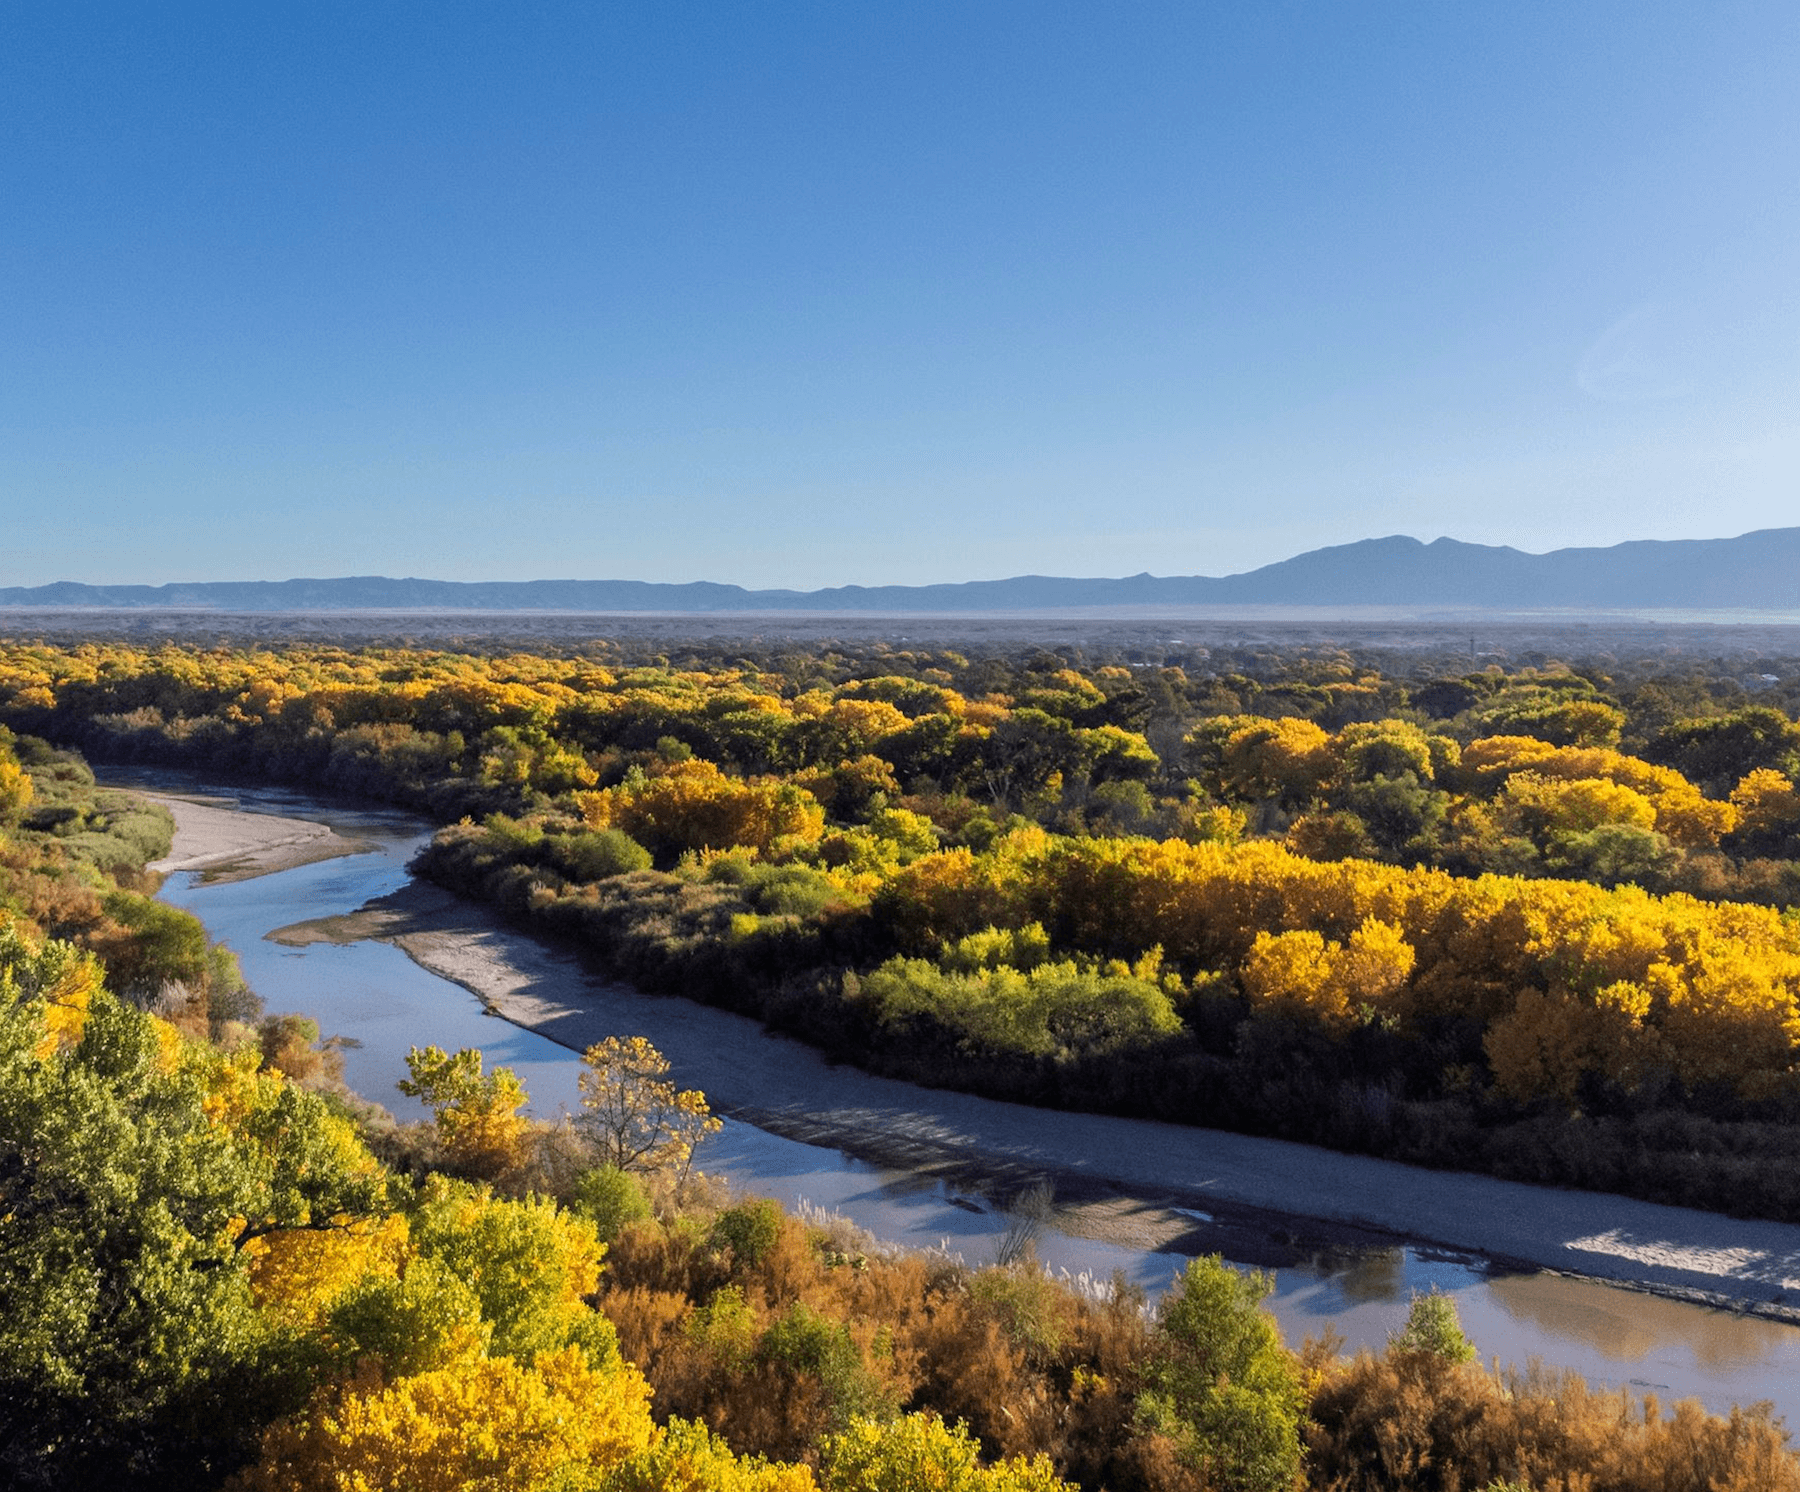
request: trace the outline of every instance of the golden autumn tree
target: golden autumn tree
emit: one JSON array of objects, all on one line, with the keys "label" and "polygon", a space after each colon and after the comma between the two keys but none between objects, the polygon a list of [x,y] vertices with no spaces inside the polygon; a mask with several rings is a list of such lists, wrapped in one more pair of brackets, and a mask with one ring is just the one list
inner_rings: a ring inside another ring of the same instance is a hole
[{"label": "golden autumn tree", "polygon": [[526,1161],[531,1141],[530,1121],[520,1112],[528,1098],[513,1070],[501,1066],[484,1075],[482,1052],[468,1047],[450,1055],[435,1046],[411,1049],[407,1058],[410,1077],[399,1082],[399,1090],[431,1107],[447,1163],[458,1169],[485,1180],[498,1180],[516,1171]]},{"label": "golden autumn tree", "polygon": [[237,1492],[342,1492],[346,1489],[406,1488],[408,1492],[540,1492],[557,1478],[608,1471],[649,1446],[656,1431],[649,1413],[650,1386],[627,1364],[596,1370],[575,1347],[524,1364],[507,1357],[463,1361],[381,1386],[322,1391],[307,1412],[266,1432],[259,1462],[236,1480]]},{"label": "golden autumn tree", "polygon": [[11,734],[0,727],[0,824],[16,823],[32,801],[34,794],[33,781],[14,755]]},{"label": "golden autumn tree", "polygon": [[1074,1492],[1073,1485],[1058,1478],[1047,1455],[1009,1457],[987,1467],[980,1464],[978,1443],[963,1424],[950,1425],[933,1413],[914,1413],[889,1422],[859,1415],[843,1433],[826,1437],[822,1446],[822,1482],[826,1492],[916,1492],[927,1487],[935,1492]]},{"label": "golden autumn tree", "polygon": [[1385,1013],[1412,972],[1417,956],[1398,928],[1369,916],[1342,944],[1311,930],[1258,934],[1244,963],[1240,980],[1255,1003],[1302,1008],[1331,1024],[1347,1021],[1361,1005]]},{"label": "golden autumn tree", "polygon": [[734,1454],[723,1438],[712,1433],[704,1423],[672,1417],[646,1447],[591,1486],[605,1492],[817,1492],[812,1470],[804,1464],[772,1462],[760,1456]]},{"label": "golden autumn tree", "polygon": [[289,1229],[259,1236],[246,1245],[252,1287],[258,1306],[271,1317],[291,1327],[310,1329],[348,1290],[371,1280],[396,1278],[411,1252],[406,1218],[401,1214],[345,1220],[335,1229]]},{"label": "golden autumn tree", "polygon": [[55,939],[41,940],[31,935],[6,913],[0,916],[0,1003],[40,1001],[43,1007],[43,1023],[38,1055],[43,1058],[58,1048],[68,1048],[80,1039],[93,998],[103,985],[104,972],[97,958],[68,942]]},{"label": "golden autumn tree", "polygon": [[623,1171],[650,1172],[669,1169],[685,1179],[697,1143],[721,1127],[721,1121],[712,1116],[703,1094],[696,1090],[679,1090],[666,1078],[671,1064],[646,1038],[638,1037],[610,1037],[586,1050],[579,1079],[584,1110],[576,1126],[596,1143],[604,1162]]},{"label": "golden autumn tree", "polygon": [[749,782],[728,776],[712,763],[698,758],[671,763],[655,776],[641,776],[602,791],[576,795],[589,828],[619,828],[640,843],[668,855],[690,850],[744,847],[766,851],[783,839],[815,843],[824,831],[824,809],[810,793],[792,784],[772,781]]}]

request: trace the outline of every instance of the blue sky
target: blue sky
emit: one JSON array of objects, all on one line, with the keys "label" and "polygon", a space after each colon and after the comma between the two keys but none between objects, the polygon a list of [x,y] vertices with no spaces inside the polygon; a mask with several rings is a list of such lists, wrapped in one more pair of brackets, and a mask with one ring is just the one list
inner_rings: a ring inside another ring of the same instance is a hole
[{"label": "blue sky", "polygon": [[1323,544],[1397,532],[1544,548],[1648,537],[1703,537],[1800,522],[1800,11],[1787,3],[1254,4],[684,4],[165,4],[9,5],[0,28],[0,585],[408,573],[446,578],[619,577],[805,586],[1051,574],[1231,573]]}]

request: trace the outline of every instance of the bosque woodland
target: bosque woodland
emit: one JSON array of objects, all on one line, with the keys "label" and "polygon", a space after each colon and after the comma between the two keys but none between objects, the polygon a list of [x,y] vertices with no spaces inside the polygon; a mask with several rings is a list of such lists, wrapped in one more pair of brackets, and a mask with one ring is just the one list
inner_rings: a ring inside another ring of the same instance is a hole
[{"label": "bosque woodland", "polygon": [[1158,1116],[1777,1218],[1800,1216],[1797,879],[1800,741],[1781,672],[1746,683],[1717,666],[1570,666],[1546,657],[1468,672],[1425,654],[1369,661],[1324,648],[1167,658],[838,647],[637,657],[617,643],[548,651],[0,645],[0,1229],[0,1468],[19,1487],[954,1488],[1800,1487],[1800,1466],[1765,1413],[1716,1416],[1475,1365],[1447,1301],[1424,1296],[1383,1355],[1280,1342],[1255,1279],[1200,1259],[1155,1306],[1125,1288],[1067,1289],[1021,1258],[987,1268],[887,1251],[840,1222],[723,1196],[689,1165],[708,1114],[641,1041],[588,1052],[582,1115],[557,1126],[527,1120],[517,1078],[471,1052],[415,1051],[408,1088],[436,1117],[407,1127],[341,1086],[329,1045],[302,1015],[270,1016],[194,920],[152,898],[167,817],[95,782],[82,758],[172,764],[404,802],[444,824],[418,868],[592,954],[638,984],[742,1009],[873,1069],[1024,1101]]}]

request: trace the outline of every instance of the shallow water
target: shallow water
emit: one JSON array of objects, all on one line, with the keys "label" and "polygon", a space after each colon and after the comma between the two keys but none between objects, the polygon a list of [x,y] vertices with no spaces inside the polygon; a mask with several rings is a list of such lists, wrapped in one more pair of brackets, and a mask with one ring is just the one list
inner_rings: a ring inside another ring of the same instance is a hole
[{"label": "shallow water", "polygon": [[[1399,1247],[1331,1251],[1275,1270],[1271,1307],[1292,1344],[1333,1329],[1349,1347],[1378,1347],[1403,1324],[1411,1294],[1436,1286],[1455,1298],[1466,1331],[1486,1360],[1574,1369],[1596,1384],[1654,1391],[1664,1400],[1694,1396],[1715,1411],[1764,1399],[1800,1427],[1800,1329],[1578,1278],[1498,1271],[1476,1256]],[[162,896],[200,916],[213,936],[238,953],[248,980],[270,1009],[312,1015],[326,1034],[348,1038],[344,1066],[350,1086],[408,1119],[424,1112],[395,1089],[411,1045],[480,1046],[489,1062],[515,1068],[542,1116],[577,1104],[575,1053],[490,1015],[470,992],[420,968],[396,947],[374,942],[289,948],[268,941],[265,934],[294,923],[348,912],[405,884],[407,862],[429,830],[411,815],[343,807],[284,790],[216,789],[245,810],[314,819],[369,845],[366,852],[241,881],[210,882],[192,872],[170,876]],[[942,1247],[976,1264],[991,1258],[1012,1220],[980,1194],[729,1122],[696,1156],[699,1167],[751,1192],[839,1212],[885,1241],[913,1247]],[[1147,1253],[1045,1230],[1038,1252],[1053,1269],[1104,1281],[1116,1271],[1155,1293],[1185,1262],[1177,1253]],[[214,792],[173,774],[145,774],[132,781],[166,790]],[[682,1073],[682,1080],[705,1088],[705,1073]],[[1197,1237],[1205,1237],[1206,1215],[1196,1213]]]}]

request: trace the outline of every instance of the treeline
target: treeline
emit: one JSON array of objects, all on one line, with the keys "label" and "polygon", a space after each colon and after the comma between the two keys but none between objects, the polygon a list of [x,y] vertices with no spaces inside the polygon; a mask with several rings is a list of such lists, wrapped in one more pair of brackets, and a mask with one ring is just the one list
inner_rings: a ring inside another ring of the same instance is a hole
[{"label": "treeline", "polygon": [[1340,654],[1107,660],[846,649],[644,662],[599,646],[580,656],[299,648],[268,651],[0,648],[0,716],[102,754],[351,788],[459,818],[420,859],[423,874],[581,942],[633,981],[745,1010],[874,1069],[1032,1102],[1146,1114],[1730,1211],[1800,1218],[1799,932],[1783,911],[1800,876],[1800,725],[1724,676],[1611,677],[1553,663],[1430,677],[1384,672]]}]

